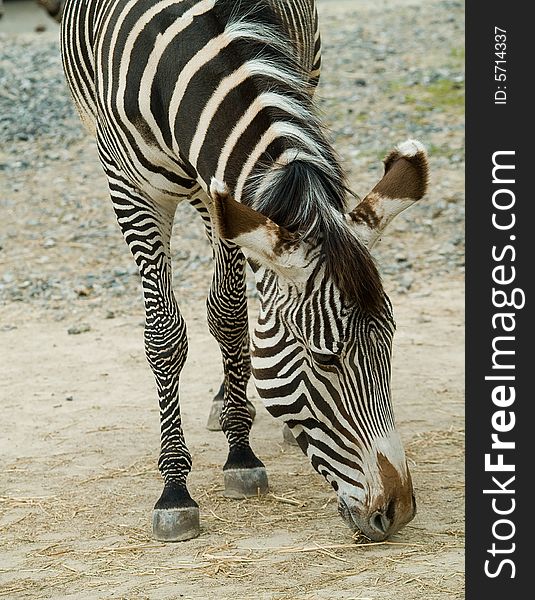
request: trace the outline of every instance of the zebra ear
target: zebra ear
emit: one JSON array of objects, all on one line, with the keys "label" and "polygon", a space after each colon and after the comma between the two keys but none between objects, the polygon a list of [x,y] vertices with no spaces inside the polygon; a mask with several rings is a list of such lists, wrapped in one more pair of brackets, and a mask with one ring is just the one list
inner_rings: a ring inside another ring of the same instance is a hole
[{"label": "zebra ear", "polygon": [[373,189],[357,206],[354,210],[347,215],[348,220],[362,243],[370,249],[374,245],[390,222],[401,212],[423,197],[427,189],[429,172],[427,154],[423,145],[415,140],[407,140],[388,154],[384,160],[385,172],[383,177]]},{"label": "zebra ear", "polygon": [[234,200],[225,185],[215,179],[211,180],[210,193],[213,203],[213,216],[215,229],[219,237],[237,244],[262,263],[273,268],[299,266],[299,253],[295,251],[300,243],[294,235],[265,216],[248,206]]}]

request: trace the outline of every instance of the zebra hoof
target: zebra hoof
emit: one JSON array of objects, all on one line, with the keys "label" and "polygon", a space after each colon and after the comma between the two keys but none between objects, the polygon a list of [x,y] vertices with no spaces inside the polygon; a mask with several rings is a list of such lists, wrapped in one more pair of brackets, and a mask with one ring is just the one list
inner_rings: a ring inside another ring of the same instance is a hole
[{"label": "zebra hoof", "polygon": [[248,399],[246,402],[246,406],[252,419],[254,420],[256,416],[256,409],[254,405]]},{"label": "zebra hoof", "polygon": [[199,507],[191,507],[177,508],[154,509],[152,520],[153,536],[156,540],[166,542],[173,542],[184,541],[200,536],[200,528]]},{"label": "zebra hoof", "polygon": [[269,490],[267,473],[265,467],[253,467],[255,468],[235,469],[232,468],[224,470],[224,481],[225,487],[224,496],[228,498],[241,499],[241,498],[250,497],[267,494]]},{"label": "zebra hoof", "polygon": [[208,430],[213,431],[221,431],[220,417],[223,405],[223,401],[217,400],[213,400],[206,426]]},{"label": "zebra hoof", "polygon": [[[213,431],[221,431],[220,417],[223,406],[223,401],[221,400],[215,399],[213,400],[206,426],[208,430]],[[253,421],[256,415],[256,409],[254,405],[249,401],[247,401],[246,405],[250,415]]]},{"label": "zebra hoof", "polygon": [[298,443],[296,439],[292,433],[288,425],[284,424],[282,430],[283,440],[287,443],[291,445],[298,446]]}]

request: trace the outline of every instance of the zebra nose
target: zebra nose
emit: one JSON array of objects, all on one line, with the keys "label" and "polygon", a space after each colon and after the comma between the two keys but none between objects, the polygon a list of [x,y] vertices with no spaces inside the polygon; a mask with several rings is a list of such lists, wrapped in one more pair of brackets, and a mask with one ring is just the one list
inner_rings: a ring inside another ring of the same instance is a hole
[{"label": "zebra nose", "polygon": [[375,537],[379,538],[380,537],[384,538],[388,537],[392,522],[382,511],[375,511],[371,516],[369,520],[369,526],[371,530]]},{"label": "zebra nose", "polygon": [[368,530],[366,534],[375,541],[382,541],[387,538],[396,533],[399,529],[412,520],[416,512],[416,504],[414,494],[410,493],[410,499],[399,498],[390,500],[387,505],[371,511],[367,520]]}]

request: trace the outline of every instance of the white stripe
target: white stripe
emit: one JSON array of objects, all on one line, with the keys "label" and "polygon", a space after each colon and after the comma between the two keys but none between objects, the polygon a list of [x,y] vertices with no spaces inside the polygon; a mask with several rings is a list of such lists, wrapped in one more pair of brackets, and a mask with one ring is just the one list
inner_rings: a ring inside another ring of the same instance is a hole
[{"label": "white stripe", "polygon": [[[196,166],[199,154],[206,137],[208,128],[218,109],[221,104],[230,91],[239,85],[249,77],[260,76],[286,81],[292,78],[291,74],[286,73],[265,61],[255,59],[245,63],[235,71],[222,80],[203,110],[190,149],[189,158],[192,165]],[[303,109],[298,104],[287,99],[287,109],[296,114]],[[295,78],[295,82],[298,86],[301,81]],[[221,173],[220,169],[216,169],[216,173]],[[290,109],[290,105],[293,105],[294,109]]]},{"label": "white stripe", "polygon": [[251,153],[247,161],[243,166],[235,188],[235,197],[238,202],[241,197],[245,183],[254,166],[262,154],[275,139],[287,137],[298,140],[306,147],[311,149],[316,146],[316,142],[311,138],[299,127],[291,123],[282,121],[272,124],[262,136]]},{"label": "white stripe", "polygon": [[[151,164],[160,164],[169,170],[187,178],[186,174],[178,172],[175,156],[165,154],[160,148],[148,147],[136,127],[133,126],[127,117],[125,108],[124,99],[127,82],[127,74],[134,45],[138,37],[149,22],[165,9],[182,2],[184,0],[163,0],[146,12],[136,23],[135,27],[130,31],[122,53],[118,77],[119,84],[115,95],[112,78],[113,74],[113,51],[108,58],[109,77],[108,88],[107,107],[111,107],[116,102],[120,122],[128,129],[138,147],[144,148],[144,156]],[[140,176],[152,187],[164,193],[176,193],[177,185],[169,181],[164,175],[147,170],[135,157],[134,153],[129,153],[129,160],[135,171],[135,179]],[[115,48],[121,26],[128,14],[135,6],[137,0],[131,0],[125,7],[116,23],[112,36],[111,48]],[[129,142],[123,132],[121,127],[114,127],[113,133],[121,138],[123,147],[129,147]],[[140,99],[149,96],[140,91]],[[153,132],[159,131],[157,126]],[[111,110],[107,114],[114,114]],[[211,4],[216,0],[210,0]]]},{"label": "white stripe", "polygon": [[[172,132],[174,132],[178,112],[185,93],[191,79],[199,69],[211,60],[216,57],[218,53],[226,47],[233,41],[237,39],[253,39],[262,42],[270,41],[272,36],[261,28],[253,29],[250,24],[239,22],[228,24],[223,33],[209,41],[204,48],[195,55],[182,69],[175,85],[169,108],[169,125]],[[176,139],[173,139],[173,149],[178,155],[179,149],[179,145]],[[278,40],[273,39],[273,43],[278,44]]]},{"label": "white stripe", "polygon": [[[216,0],[203,0],[187,11],[162,34],[157,37],[154,47],[150,55],[140,83],[140,96],[139,100],[140,112],[155,136],[162,149],[167,149],[170,156],[173,156],[173,151],[165,143],[158,124],[154,118],[150,109],[151,87],[162,56],[171,41],[190,25],[195,17],[209,12],[215,4]],[[125,57],[128,51],[128,63],[130,62],[129,58],[135,38],[129,39],[125,49]],[[186,66],[181,73],[175,87],[175,91],[184,78],[182,73],[186,70]],[[119,93],[124,93],[124,84],[119,89]],[[170,127],[173,132],[173,122],[170,118]],[[126,75],[120,81],[126,81]]]}]

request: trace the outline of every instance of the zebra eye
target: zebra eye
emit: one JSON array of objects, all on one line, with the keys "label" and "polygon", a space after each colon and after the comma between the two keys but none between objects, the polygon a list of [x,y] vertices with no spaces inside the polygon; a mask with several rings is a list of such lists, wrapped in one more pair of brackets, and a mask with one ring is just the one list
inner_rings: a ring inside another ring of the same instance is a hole
[{"label": "zebra eye", "polygon": [[338,368],[340,365],[340,360],[338,356],[334,354],[329,354],[314,352],[312,352],[312,356],[315,362],[320,366],[325,367]]}]

